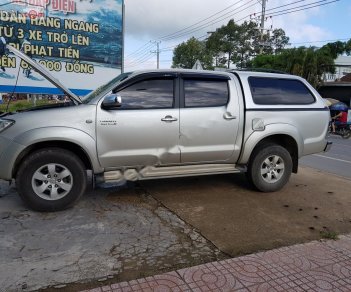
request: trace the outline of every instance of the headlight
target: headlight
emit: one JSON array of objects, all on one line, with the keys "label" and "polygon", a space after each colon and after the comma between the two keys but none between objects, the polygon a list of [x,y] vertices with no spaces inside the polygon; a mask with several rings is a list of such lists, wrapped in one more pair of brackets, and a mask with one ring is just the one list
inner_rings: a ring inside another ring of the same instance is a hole
[{"label": "headlight", "polygon": [[4,119],[0,119],[0,132],[1,132],[13,125],[15,122],[16,121]]}]

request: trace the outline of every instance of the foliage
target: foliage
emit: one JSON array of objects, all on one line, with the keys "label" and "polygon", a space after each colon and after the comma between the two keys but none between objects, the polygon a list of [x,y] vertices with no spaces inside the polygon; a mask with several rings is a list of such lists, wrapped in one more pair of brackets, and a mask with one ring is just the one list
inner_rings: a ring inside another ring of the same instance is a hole
[{"label": "foliage", "polygon": [[314,87],[318,87],[325,73],[335,73],[335,65],[334,61],[338,55],[345,53],[351,56],[351,41],[329,43],[320,48],[312,47],[302,47],[285,49],[289,42],[289,38],[285,34],[284,29],[277,29],[263,33],[262,35],[257,23],[244,21],[241,25],[236,24],[234,20],[230,20],[227,25],[224,25],[211,34],[206,41],[199,41],[193,37],[186,42],[181,44],[174,50],[173,67],[192,68],[197,58],[201,61],[206,69],[210,69],[215,66],[216,67],[230,68],[232,64],[239,68],[259,68],[277,70],[301,76],[310,82]]},{"label": "foliage", "polygon": [[199,60],[204,68],[205,69],[212,69],[212,58],[210,54],[206,51],[205,42],[200,41],[193,37],[186,42],[182,43],[175,48],[173,58],[173,63],[172,68],[181,68],[190,69],[193,67],[197,60]]},{"label": "foliage", "polygon": [[250,22],[245,22],[241,25],[236,24],[234,20],[230,20],[227,25],[221,27],[214,32],[208,39],[206,45],[207,49],[213,53],[216,58],[216,65],[225,65],[228,69],[231,63],[238,64],[242,67],[245,66],[246,62],[250,57],[253,53],[254,49],[251,41],[253,37],[257,31],[257,27],[256,23]]},{"label": "foliage", "polygon": [[338,234],[336,232],[332,231],[320,231],[320,236],[324,239],[330,239],[335,240],[339,239],[338,236]]},{"label": "foliage", "polygon": [[322,75],[327,72],[335,73],[334,58],[328,46],[326,46],[319,49],[312,47],[307,48],[303,47],[282,50],[279,54],[273,55],[258,55],[252,62],[252,67],[257,68],[262,68],[278,70],[301,76],[310,82],[313,86],[317,87],[322,80]]},{"label": "foliage", "polygon": [[[35,106],[32,101],[23,100],[19,100],[17,101],[12,101],[10,102],[8,111],[10,112],[14,112],[30,108],[34,106]],[[36,102],[36,106],[45,105],[53,102],[45,99],[42,100],[37,100]],[[3,102],[5,103],[0,104],[0,112],[5,112],[7,107],[7,102]]]},{"label": "foliage", "polygon": [[339,41],[333,43],[329,43],[322,47],[323,49],[328,51],[331,56],[335,59],[336,59],[338,55],[342,54],[345,50],[346,46],[346,43]]},{"label": "foliage", "polygon": [[285,46],[289,44],[289,36],[288,38],[285,34],[285,31],[282,29],[274,29],[271,36],[270,37],[268,33],[268,43],[271,45],[264,49],[265,54],[266,53],[278,53],[282,51],[285,47]]},{"label": "foliage", "polygon": [[[230,68],[232,64],[240,68],[248,66],[253,56],[262,51],[262,53],[274,53],[279,52],[288,44],[289,38],[285,36],[285,32],[281,29],[274,30],[270,33],[264,33],[261,41],[261,34],[256,22],[246,21],[240,25],[236,24],[234,20],[230,20],[227,25],[224,25],[211,34],[207,40],[202,42],[192,38],[178,46],[174,51],[173,67],[191,68],[194,63],[194,59],[200,59],[207,69],[214,66]],[[270,45],[266,46],[262,46],[262,42]]]}]

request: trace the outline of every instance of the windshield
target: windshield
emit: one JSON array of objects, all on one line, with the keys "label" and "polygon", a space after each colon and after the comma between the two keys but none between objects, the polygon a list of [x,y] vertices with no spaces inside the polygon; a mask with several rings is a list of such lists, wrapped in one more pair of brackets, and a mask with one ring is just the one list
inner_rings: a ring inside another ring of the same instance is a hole
[{"label": "windshield", "polygon": [[108,92],[114,88],[118,84],[129,77],[133,72],[128,72],[118,75],[118,76],[107,83],[101,86],[83,98],[83,103],[88,103],[96,97],[103,93]]}]

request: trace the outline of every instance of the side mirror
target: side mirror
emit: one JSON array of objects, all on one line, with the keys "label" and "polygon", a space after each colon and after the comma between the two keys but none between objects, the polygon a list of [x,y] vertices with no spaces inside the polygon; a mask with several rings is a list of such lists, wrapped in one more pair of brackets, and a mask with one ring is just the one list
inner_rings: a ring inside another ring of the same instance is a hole
[{"label": "side mirror", "polygon": [[102,103],[102,108],[108,110],[120,108],[122,105],[122,99],[120,95],[114,94],[112,94],[105,97]]}]

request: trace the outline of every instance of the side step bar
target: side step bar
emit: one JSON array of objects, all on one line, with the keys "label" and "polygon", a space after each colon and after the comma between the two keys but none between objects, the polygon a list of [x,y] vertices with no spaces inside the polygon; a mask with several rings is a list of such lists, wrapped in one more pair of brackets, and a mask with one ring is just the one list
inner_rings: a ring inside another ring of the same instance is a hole
[{"label": "side step bar", "polygon": [[115,181],[119,182],[124,180],[129,181],[143,180],[159,178],[185,177],[187,176],[210,175],[215,174],[234,173],[238,173],[244,170],[240,168],[233,164],[203,164],[201,165],[171,166],[167,167],[156,167],[152,166],[145,167],[140,170],[131,168],[131,169],[111,171],[103,173],[103,175],[97,178],[97,182],[111,181]]}]

